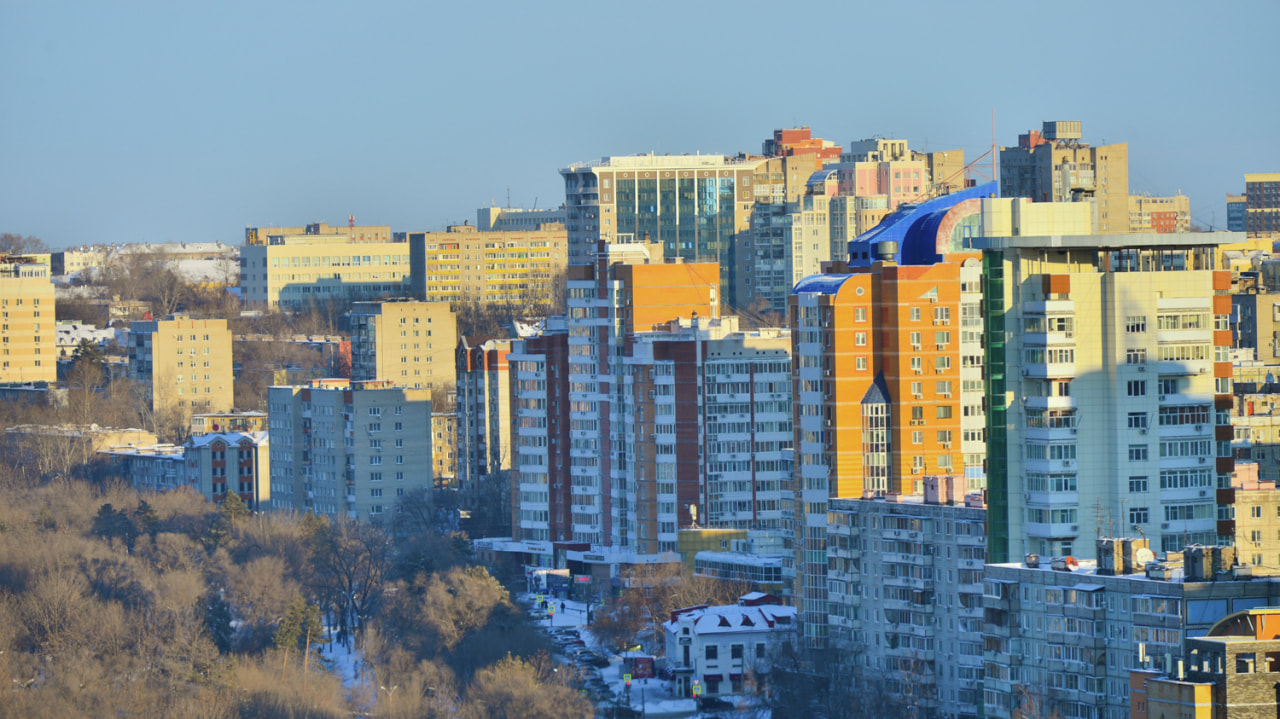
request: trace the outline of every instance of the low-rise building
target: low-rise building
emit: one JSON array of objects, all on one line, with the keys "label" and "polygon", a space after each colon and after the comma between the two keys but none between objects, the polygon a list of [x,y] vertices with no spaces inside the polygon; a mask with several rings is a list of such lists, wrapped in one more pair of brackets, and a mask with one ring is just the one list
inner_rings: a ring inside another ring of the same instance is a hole
[{"label": "low-rise building", "polygon": [[1127,719],[1130,714],[1130,670],[1145,667],[1146,657],[1181,656],[1186,639],[1204,634],[1227,614],[1280,602],[1280,581],[1253,578],[1252,567],[1236,565],[1234,547],[1189,547],[1183,552],[1164,553],[1158,561],[1143,539],[1098,539],[1098,561],[1059,557],[1048,559],[1029,554],[1023,563],[986,565],[984,582],[983,709],[985,717],[1012,717],[1025,701],[1034,701],[1044,710],[1079,719]]},{"label": "low-rise building", "polygon": [[230,412],[199,414],[192,416],[190,429],[192,436],[223,432],[265,432],[268,428],[268,416],[266,412],[249,411],[247,412]]},{"label": "low-rise building", "polygon": [[186,487],[197,492],[212,502],[220,504],[230,492],[236,492],[251,510],[260,511],[272,509],[270,489],[270,453],[269,438],[267,432],[225,432],[200,435],[181,445],[151,443],[113,446],[100,452],[111,464],[114,470],[138,489],[145,491],[169,491]]},{"label": "low-rise building", "polygon": [[781,605],[776,597],[757,593],[743,596],[738,605],[718,606],[697,606],[674,611],[664,625],[667,661],[676,674],[676,692],[678,696],[691,696],[694,683],[701,684],[703,696],[713,696],[744,693],[750,681],[769,671],[772,656],[784,642],[794,642],[796,608]]}]

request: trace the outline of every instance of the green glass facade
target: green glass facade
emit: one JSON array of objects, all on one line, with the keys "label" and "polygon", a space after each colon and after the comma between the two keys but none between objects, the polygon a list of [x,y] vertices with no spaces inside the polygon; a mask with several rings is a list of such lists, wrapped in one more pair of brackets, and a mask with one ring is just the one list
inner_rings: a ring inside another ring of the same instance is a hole
[{"label": "green glass facade", "polygon": [[1009,562],[1009,522],[1007,432],[1005,336],[1005,288],[1003,254],[998,251],[986,250],[983,254],[983,294],[986,340],[985,347],[987,410],[986,414],[988,467],[987,474],[987,506],[988,528],[987,563]]}]

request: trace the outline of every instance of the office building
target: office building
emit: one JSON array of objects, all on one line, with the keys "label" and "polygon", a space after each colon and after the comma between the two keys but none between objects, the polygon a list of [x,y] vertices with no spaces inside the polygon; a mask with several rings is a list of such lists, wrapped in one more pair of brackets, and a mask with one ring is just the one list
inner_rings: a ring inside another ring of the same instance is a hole
[{"label": "office building", "polygon": [[227,412],[233,409],[232,336],[225,319],[194,319],[177,313],[164,320],[135,321],[131,323],[128,344],[129,360],[128,377],[141,384],[154,412],[160,415],[183,418],[182,423],[187,424],[191,415],[197,414]]},{"label": "office building", "polygon": [[351,332],[351,364],[352,378],[357,381],[384,380],[403,387],[452,390],[456,375],[454,352],[457,342],[456,317],[448,302],[401,301],[355,302],[348,314]]},{"label": "office building", "polygon": [[1263,234],[1280,232],[1280,173],[1256,173],[1245,175],[1246,192],[1245,231],[1249,234]]},{"label": "office building", "polygon": [[1245,232],[1247,221],[1247,195],[1240,195],[1226,194],[1226,200],[1227,222],[1227,230],[1231,232]]},{"label": "office building", "polygon": [[54,288],[51,281],[49,264],[27,262],[13,257],[0,257],[0,311],[3,315],[0,325],[0,383],[54,382],[57,378],[57,354],[55,334],[56,321]]},{"label": "office building", "polygon": [[828,505],[827,561],[828,566],[830,646],[858,689],[868,680],[884,687],[895,701],[912,703],[921,716],[976,718],[982,699],[983,570],[985,561],[985,511],[981,494],[964,494],[964,479],[952,476],[926,476],[923,495],[891,495],[875,498],[832,499]]},{"label": "office building", "polygon": [[1214,269],[1215,245],[1232,234],[1189,234],[1016,236],[973,240],[984,251],[983,274],[986,344],[988,474],[991,554],[997,563],[1024,554],[1089,556],[1092,537],[1120,530],[1142,532],[1157,549],[1171,551],[1187,543],[1213,544],[1234,533],[1220,523],[1214,489],[1229,486],[1233,463],[1229,452],[1232,368],[1230,358],[1231,273]]},{"label": "office building", "polygon": [[256,307],[297,307],[314,302],[364,300],[406,295],[409,272],[409,244],[402,240],[396,242],[387,226],[350,227],[344,228],[317,223],[305,227],[283,228],[246,228],[246,243],[240,250],[240,276],[241,298],[246,304]]},{"label": "office building", "polygon": [[1189,200],[1185,195],[1180,194],[1170,197],[1153,197],[1145,195],[1131,195],[1129,199],[1130,233],[1186,233],[1191,231],[1191,220]]},{"label": "office building", "polygon": [[478,483],[511,469],[512,462],[511,429],[511,396],[508,358],[512,344],[511,340],[492,339],[471,347],[466,337],[461,337],[456,352],[457,478],[462,491],[474,491]]},{"label": "office building", "polygon": [[[410,257],[410,296],[425,301],[471,302],[539,307],[548,307],[562,282],[567,253],[567,235],[563,225],[549,221],[529,229],[498,229],[483,231],[469,225],[450,226],[446,232],[415,232],[407,234]],[[510,218],[513,224],[525,224],[518,218]]]},{"label": "office building", "polygon": [[1025,197],[1037,202],[1093,202],[1095,207],[1097,231],[1106,234],[1130,232],[1128,151],[1127,143],[1093,146],[1083,142],[1081,123],[1077,121],[1044,122],[1042,131],[1033,130],[1019,136],[1019,146],[1000,148],[1000,194],[1004,197]]},{"label": "office building", "polygon": [[[1131,670],[1148,668],[1148,661],[1182,657],[1184,647],[1194,647],[1224,616],[1280,602],[1280,582],[1253,578],[1249,568],[1236,566],[1231,547],[1192,547],[1155,559],[1143,539],[1098,539],[1098,561],[1028,555],[1025,562],[987,565],[984,578],[983,685],[983,715],[995,719],[1009,718],[1030,699],[1044,711],[1082,719],[1129,719],[1131,708]],[[1187,677],[1201,681],[1193,672]]]},{"label": "office building", "polygon": [[371,521],[392,512],[398,499],[416,490],[429,490],[433,487],[430,390],[401,388],[388,381],[353,382],[348,380],[329,379],[312,381],[308,386],[270,387],[267,394],[271,440],[271,491],[275,508]]},{"label": "office building", "polygon": [[755,193],[751,185],[758,167],[766,158],[715,155],[649,156],[606,157],[596,162],[574,164],[560,171],[564,178],[568,219],[569,266],[592,265],[599,240],[609,244],[655,243],[661,245],[664,258],[696,263],[719,262],[721,288],[735,287],[731,273],[735,266],[730,255],[734,235],[748,228]]}]

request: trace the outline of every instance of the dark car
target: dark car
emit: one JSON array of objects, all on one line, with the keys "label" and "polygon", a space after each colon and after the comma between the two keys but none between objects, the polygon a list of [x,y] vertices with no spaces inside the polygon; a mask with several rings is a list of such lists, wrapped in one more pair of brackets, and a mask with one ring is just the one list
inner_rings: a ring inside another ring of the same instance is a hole
[{"label": "dark car", "polygon": [[716,710],[733,709],[734,705],[718,697],[704,697],[699,699],[699,710],[705,710],[712,711]]}]

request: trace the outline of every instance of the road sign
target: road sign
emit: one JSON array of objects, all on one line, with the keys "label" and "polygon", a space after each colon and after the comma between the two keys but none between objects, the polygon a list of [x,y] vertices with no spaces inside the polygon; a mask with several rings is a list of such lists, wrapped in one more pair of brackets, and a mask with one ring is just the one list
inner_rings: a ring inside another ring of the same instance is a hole
[{"label": "road sign", "polygon": [[629,673],[623,675],[623,678],[627,687],[630,687],[632,678],[632,675]]},{"label": "road sign", "polygon": [[548,614],[553,616],[556,612],[556,607],[555,603],[549,603],[547,607]]},{"label": "road sign", "polygon": [[701,697],[702,691],[702,686],[696,680],[692,686],[692,693],[695,698]]}]

